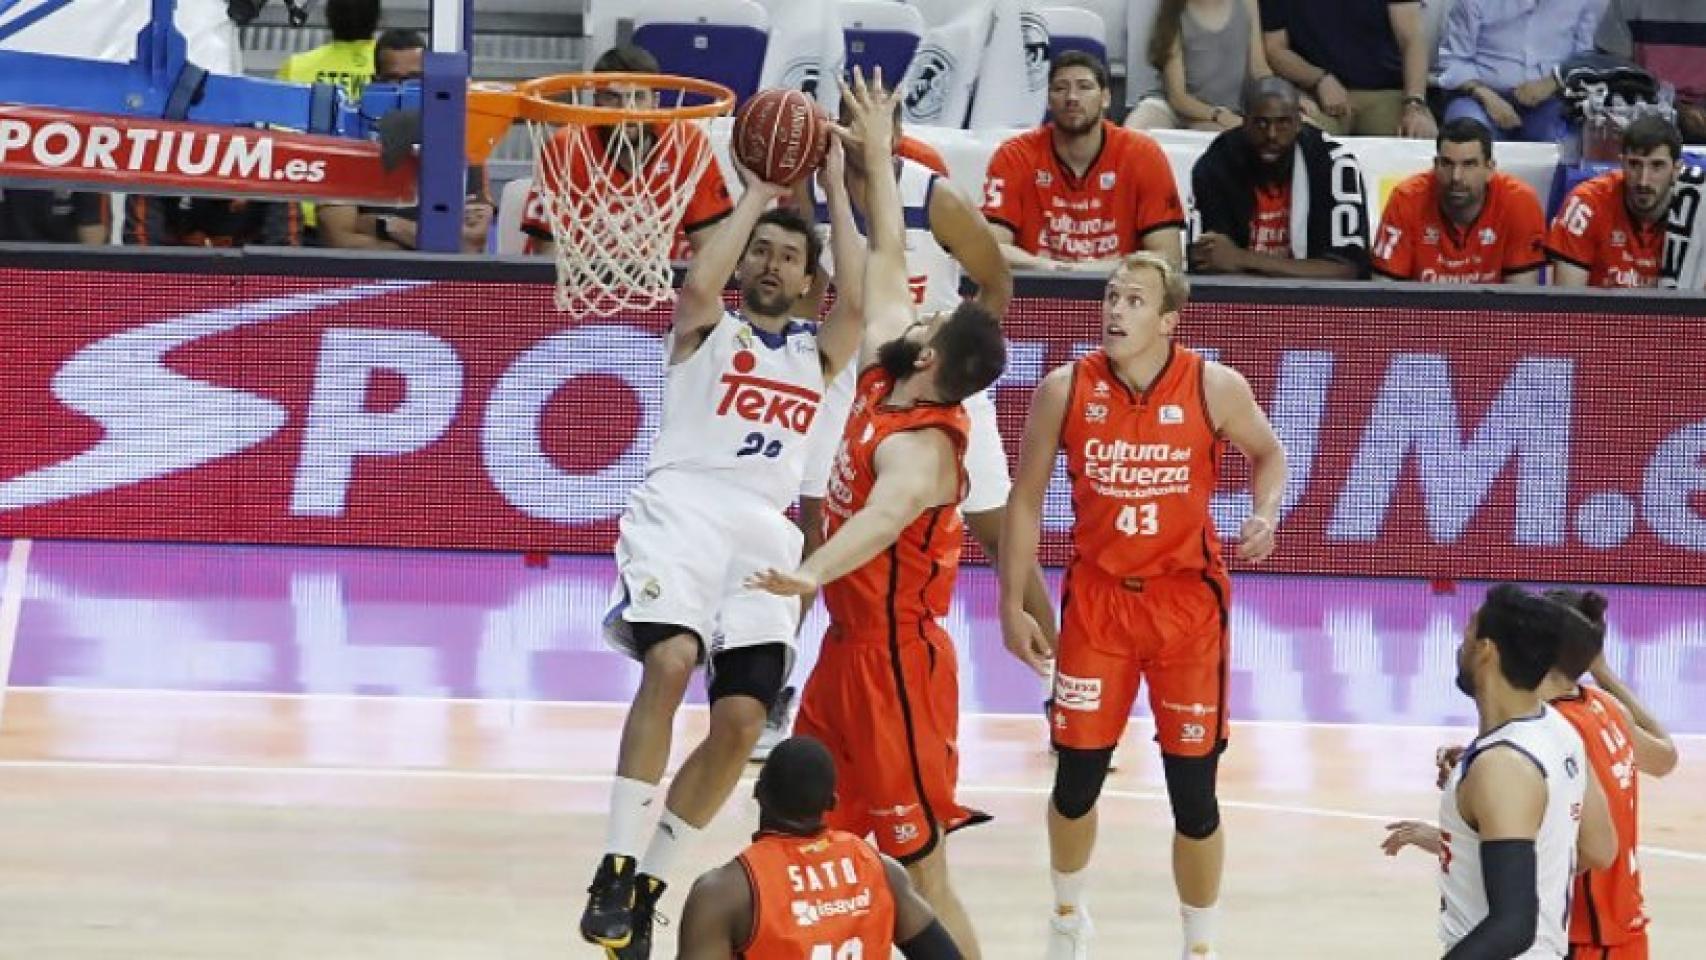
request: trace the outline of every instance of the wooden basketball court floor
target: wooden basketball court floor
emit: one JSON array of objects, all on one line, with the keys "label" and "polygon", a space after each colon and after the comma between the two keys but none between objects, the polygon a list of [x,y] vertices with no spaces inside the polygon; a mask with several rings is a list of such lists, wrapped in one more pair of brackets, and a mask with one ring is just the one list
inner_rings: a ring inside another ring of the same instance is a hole
[{"label": "wooden basketball court floor", "polygon": [[[555,559],[548,570],[526,570],[518,559],[444,554],[38,543],[12,552],[0,608],[0,649],[11,672],[0,708],[0,958],[542,958],[598,955],[573,936],[584,886],[602,844],[605,798],[632,667],[599,648],[593,628],[608,585],[606,561]],[[1234,742],[1223,763],[1223,805],[1230,846],[1223,919],[1223,957],[1326,959],[1436,957],[1434,861],[1414,851],[1390,860],[1377,849],[1388,819],[1434,815],[1433,749],[1466,736],[1469,705],[1450,685],[1455,631],[1482,588],[1438,598],[1417,582],[1240,576],[1235,585]],[[1040,958],[1049,896],[1042,814],[1050,778],[1036,684],[1000,652],[987,573],[969,571],[952,627],[965,645],[964,794],[996,821],[954,836],[949,853],[989,958]],[[1706,957],[1706,768],[1699,762],[1706,712],[1706,591],[1614,589],[1614,662],[1683,735],[1683,766],[1667,781],[1644,780],[1643,858],[1656,958]],[[1176,958],[1178,936],[1166,856],[1170,828],[1159,764],[1140,717],[1120,749],[1107,795],[1092,899],[1100,958]],[[700,845],[684,878],[737,852],[756,819],[746,783]],[[703,727],[704,708],[690,705],[678,721],[677,760]],[[664,926],[654,956],[673,956],[674,928]],[[665,900],[664,914],[678,916],[685,878]]]}]

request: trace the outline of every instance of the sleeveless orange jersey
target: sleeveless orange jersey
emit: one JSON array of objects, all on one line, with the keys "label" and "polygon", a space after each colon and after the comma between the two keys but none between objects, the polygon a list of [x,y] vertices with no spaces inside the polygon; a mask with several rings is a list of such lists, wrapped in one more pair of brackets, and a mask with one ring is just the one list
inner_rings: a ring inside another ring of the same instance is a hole
[{"label": "sleeveless orange jersey", "polygon": [[1648,919],[1645,913],[1636,851],[1638,831],[1638,776],[1632,740],[1622,711],[1615,699],[1600,689],[1581,685],[1578,695],[1559,698],[1551,702],[1577,730],[1584,743],[1586,756],[1605,795],[1618,836],[1619,847],[1617,860],[1610,868],[1579,873],[1573,885],[1569,935],[1570,943],[1613,947],[1643,936]]},{"label": "sleeveless orange jersey", "polygon": [[[903,531],[896,543],[860,568],[824,586],[823,595],[832,623],[846,633],[885,632],[892,625],[935,620],[947,615],[962,547],[963,520],[955,502],[926,510]],[[829,482],[823,510],[823,532],[826,540],[865,505],[875,482],[875,457],[878,446],[893,434],[922,429],[940,429],[948,435],[954,447],[962,496],[966,485],[963,461],[970,421],[960,404],[919,403],[907,409],[885,406],[894,382],[880,367],[873,367],[860,374],[843,439]]]},{"label": "sleeveless orange jersey", "polygon": [[891,954],[896,909],[880,855],[862,839],[844,831],[826,830],[810,838],[763,833],[737,858],[745,871],[753,899],[751,938],[738,955],[746,960],[843,960],[847,958],[887,958]]},{"label": "sleeveless orange jersey", "polygon": [[1201,571],[1219,576],[1224,570],[1219,543],[1210,514],[1210,499],[1218,483],[1222,442],[1209,416],[1203,384],[1204,360],[1191,350],[1175,345],[1157,380],[1140,394],[1119,380],[1105,351],[1097,350],[1076,361],[1061,437],[1072,485],[1075,563],[1086,562],[1117,579],[1148,579],[1172,574]]}]

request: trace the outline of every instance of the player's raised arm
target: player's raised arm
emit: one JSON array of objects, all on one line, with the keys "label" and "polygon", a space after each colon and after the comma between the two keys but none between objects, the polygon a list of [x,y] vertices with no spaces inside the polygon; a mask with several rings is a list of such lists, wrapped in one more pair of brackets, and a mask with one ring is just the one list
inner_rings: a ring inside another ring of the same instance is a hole
[{"label": "player's raised arm", "polygon": [[861,368],[875,362],[880,346],[901,335],[917,318],[908,279],[905,244],[905,226],[893,159],[894,122],[893,111],[900,93],[883,89],[880,70],[870,85],[857,70],[852,88],[843,87],[843,104],[851,119],[851,134],[858,142],[867,176],[868,249],[863,290],[865,325],[860,360]]},{"label": "player's raised arm", "polygon": [[976,301],[997,317],[1003,317],[1013,294],[1012,271],[991,230],[991,226],[977,207],[968,201],[944,178],[938,177],[930,194],[928,210],[931,230],[938,243],[958,260],[977,287]]},{"label": "player's raised arm", "polygon": [[1218,431],[1251,462],[1252,511],[1242,525],[1238,556],[1242,560],[1258,563],[1273,552],[1281,505],[1288,477],[1286,452],[1243,376],[1228,366],[1209,362],[1205,365],[1204,382],[1210,410]]},{"label": "player's raised arm", "polygon": [[907,526],[927,509],[952,501],[955,492],[949,479],[957,476],[956,454],[951,439],[939,429],[920,429],[894,434],[880,444],[875,453],[876,480],[864,507],[852,516],[831,537],[791,574],[771,569],[755,575],[747,582],[748,587],[782,595],[804,595],[857,569],[895,543]]},{"label": "player's raised arm", "polygon": [[1590,673],[1597,684],[1606,692],[1616,699],[1629,723],[1637,767],[1643,773],[1656,777],[1664,777],[1674,770],[1678,762],[1678,753],[1674,740],[1656,716],[1649,711],[1632,690],[1614,672],[1601,654],[1590,666]]},{"label": "player's raised arm", "polygon": [[846,185],[843,143],[837,138],[831,141],[819,178],[825,193],[830,223],[830,243],[834,261],[836,298],[829,315],[820,329],[818,342],[823,359],[826,377],[833,378],[858,353],[865,326],[863,285],[866,254],[865,240],[856,223]]},{"label": "player's raised arm", "polygon": [[1496,743],[1477,758],[1457,788],[1459,812],[1479,833],[1481,867],[1488,906],[1488,915],[1445,955],[1446,960],[1519,956],[1535,942],[1539,913],[1537,878],[1536,841],[1547,803],[1547,784],[1533,761],[1515,749]]},{"label": "player's raised arm", "polygon": [[1042,676],[1047,676],[1053,651],[1043,628],[1024,607],[1026,588],[1037,562],[1044,498],[1054,468],[1072,383],[1073,365],[1067,363],[1045,376],[1034,394],[1020,452],[1017,471],[1007,505],[998,564],[1000,588],[1000,609],[1003,637],[1008,650]]},{"label": "player's raised arm", "polygon": [[724,311],[722,293],[746,249],[757,220],[775,201],[787,195],[788,188],[765,182],[739,164],[738,160],[732,160],[746,187],[733,211],[709,237],[690,263],[679,293],[673,317],[671,363],[680,362],[695,351],[708,331],[720,320]]},{"label": "player's raised arm", "polygon": [[694,884],[684,904],[679,941],[678,960],[735,960],[734,946],[748,941],[751,924],[751,894],[745,877],[741,875],[738,867],[725,866],[702,875]]}]

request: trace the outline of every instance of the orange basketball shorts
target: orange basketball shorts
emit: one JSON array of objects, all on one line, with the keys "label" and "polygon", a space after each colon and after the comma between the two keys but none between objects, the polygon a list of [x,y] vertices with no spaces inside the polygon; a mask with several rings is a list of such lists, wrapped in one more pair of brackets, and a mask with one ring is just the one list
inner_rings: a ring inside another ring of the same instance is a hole
[{"label": "orange basketball shorts", "polygon": [[1568,956],[1569,960],[1648,960],[1648,937],[1643,933],[1634,939],[1625,943],[1613,946],[1604,946],[1577,944],[1572,944]]},{"label": "orange basketball shorts", "polygon": [[1066,575],[1050,717],[1053,741],[1058,748],[1103,749],[1118,744],[1141,686],[1147,679],[1150,705],[1156,724],[1156,739],[1165,754],[1184,757],[1206,756],[1222,747],[1227,739],[1228,584],[1223,574],[1180,574],[1140,581],[1122,581],[1082,561],[1071,566]]},{"label": "orange basketball shorts", "polygon": [[957,802],[959,693],[953,640],[938,625],[931,623],[903,625],[892,640],[889,635],[850,635],[832,624],[802,695],[794,733],[822,740],[836,760],[838,800],[826,819],[829,826],[863,836],[874,836],[878,849],[904,863],[919,860],[936,849],[944,833],[984,818]]}]

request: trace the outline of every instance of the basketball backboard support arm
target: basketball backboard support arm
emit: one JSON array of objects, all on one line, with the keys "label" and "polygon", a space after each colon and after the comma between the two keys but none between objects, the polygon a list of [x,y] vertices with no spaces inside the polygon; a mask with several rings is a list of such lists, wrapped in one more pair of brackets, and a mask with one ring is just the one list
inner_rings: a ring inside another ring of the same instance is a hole
[{"label": "basketball backboard support arm", "polygon": [[466,155],[464,148],[466,125],[466,94],[471,65],[472,0],[430,0],[430,48],[423,58],[421,101],[422,148],[420,158],[418,249],[431,252],[460,252],[467,179]]},{"label": "basketball backboard support arm", "polygon": [[[264,79],[211,74],[188,60],[186,40],[174,23],[175,0],[151,0],[151,19],[138,34],[136,55],[128,64],[0,49],[0,101],[90,112],[215,124],[270,124],[293,130],[349,136],[367,136],[368,128],[356,106],[344,102],[341,92],[334,86],[294,84]],[[16,30],[15,20],[0,31]]]}]

